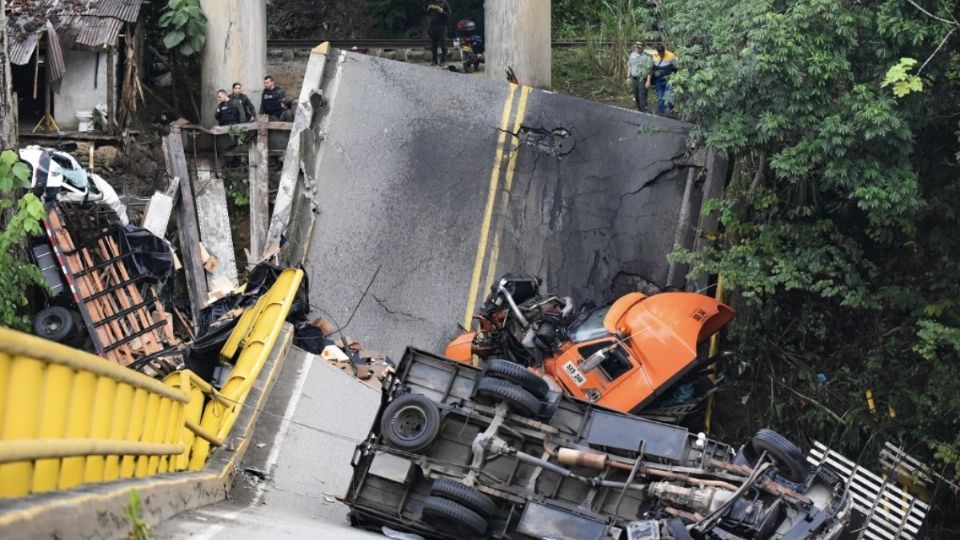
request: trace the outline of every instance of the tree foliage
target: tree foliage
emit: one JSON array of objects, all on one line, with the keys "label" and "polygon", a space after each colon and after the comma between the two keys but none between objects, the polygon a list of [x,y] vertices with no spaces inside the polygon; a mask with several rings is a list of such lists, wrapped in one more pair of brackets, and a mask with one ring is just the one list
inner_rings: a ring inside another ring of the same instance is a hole
[{"label": "tree foliage", "polygon": [[207,20],[202,10],[198,0],[169,0],[159,19],[159,25],[164,30],[163,43],[167,49],[178,51],[181,55],[188,57],[201,52],[205,43],[207,30],[206,25]]},{"label": "tree foliage", "polygon": [[[733,290],[740,315],[733,334],[741,361],[734,367],[748,382],[748,400],[765,400],[771,421],[802,439],[819,438],[869,460],[885,439],[906,445],[913,452],[950,466],[948,475],[960,475],[960,309],[960,286],[955,277],[960,269],[960,177],[957,136],[960,113],[960,51],[950,35],[956,3],[918,2],[924,10],[902,1],[838,2],[831,0],[672,0],[659,7],[660,25],[669,47],[678,52],[681,70],[671,79],[682,116],[697,125],[694,137],[733,157],[735,166],[725,199],[712,205],[722,220],[723,242],[699,254],[680,252],[674,258],[692,263],[693,273],[719,273]],[[863,394],[870,388],[877,398],[878,411],[870,411]],[[919,69],[915,58],[927,58]]]},{"label": "tree foliage", "polygon": [[25,313],[28,302],[27,292],[31,286],[42,286],[44,282],[39,270],[35,265],[23,262],[16,258],[13,251],[24,236],[41,234],[40,221],[43,216],[43,206],[34,194],[28,193],[17,201],[12,198],[15,191],[30,186],[30,171],[27,165],[21,162],[14,151],[6,150],[0,153],[0,208],[7,209],[16,205],[17,209],[12,218],[0,234],[0,325],[24,330],[29,329],[30,318]]}]

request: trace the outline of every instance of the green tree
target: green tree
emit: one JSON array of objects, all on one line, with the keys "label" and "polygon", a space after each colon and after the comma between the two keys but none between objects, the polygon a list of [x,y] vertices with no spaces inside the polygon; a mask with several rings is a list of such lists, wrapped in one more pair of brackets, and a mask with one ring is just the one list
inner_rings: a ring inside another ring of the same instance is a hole
[{"label": "green tree", "polygon": [[39,270],[35,265],[18,260],[13,252],[24,236],[40,234],[40,220],[43,216],[43,205],[31,192],[25,195],[17,201],[12,198],[15,191],[30,186],[30,171],[27,165],[19,161],[17,154],[11,150],[5,150],[0,155],[0,209],[5,210],[17,207],[11,218],[0,235],[0,325],[25,330],[30,329],[30,317],[25,313],[28,302],[27,292],[31,286],[42,286],[44,282]]},{"label": "green tree", "polygon": [[[730,368],[738,372],[746,399],[764,418],[803,441],[814,437],[838,446],[857,458],[873,459],[885,439],[904,444],[922,457],[949,465],[948,475],[959,475],[960,421],[955,412],[960,406],[960,286],[955,277],[960,269],[960,175],[957,134],[960,111],[960,52],[953,38],[958,3],[882,1],[852,3],[827,0],[673,0],[660,6],[660,25],[668,45],[678,53],[681,69],[671,80],[681,115],[697,125],[694,138],[730,155],[736,164],[724,200],[712,204],[723,225],[723,242],[699,254],[680,252],[674,258],[692,263],[693,273],[719,273],[735,292],[733,301],[741,312],[732,334],[741,361]],[[871,389],[879,409],[871,412],[864,395]]]},{"label": "green tree", "polygon": [[182,55],[188,57],[201,52],[206,40],[206,18],[202,11],[198,0],[169,0],[159,20],[159,25],[164,31],[163,40],[164,46],[168,49],[174,49]]}]

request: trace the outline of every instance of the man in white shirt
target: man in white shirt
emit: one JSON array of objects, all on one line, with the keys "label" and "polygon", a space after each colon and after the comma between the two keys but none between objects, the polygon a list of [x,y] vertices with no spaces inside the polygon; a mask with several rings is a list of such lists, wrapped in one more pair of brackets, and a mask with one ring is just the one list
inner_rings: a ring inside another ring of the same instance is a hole
[{"label": "man in white shirt", "polygon": [[639,111],[646,112],[648,105],[648,89],[646,85],[646,79],[652,68],[652,58],[650,54],[644,50],[642,43],[637,42],[628,59],[627,66],[629,77],[628,82],[633,83],[633,94]]}]

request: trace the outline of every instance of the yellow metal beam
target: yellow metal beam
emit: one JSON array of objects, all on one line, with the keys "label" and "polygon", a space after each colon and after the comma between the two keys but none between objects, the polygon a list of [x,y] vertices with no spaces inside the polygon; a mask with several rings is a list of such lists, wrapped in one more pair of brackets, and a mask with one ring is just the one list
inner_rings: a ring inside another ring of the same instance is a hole
[{"label": "yellow metal beam", "polygon": [[16,356],[23,356],[43,361],[47,363],[69,367],[72,369],[112,379],[185,404],[190,398],[183,393],[171,388],[152,378],[127,368],[108,362],[97,356],[53,342],[5,328],[0,328],[0,340],[3,352]]},{"label": "yellow metal beam", "polygon": [[185,423],[186,427],[197,436],[205,440],[214,446],[220,446],[224,444],[224,439],[209,432],[202,427],[191,420],[187,420]]},{"label": "yellow metal beam", "polygon": [[141,455],[174,455],[182,453],[184,449],[183,444],[161,444],[95,439],[32,439],[24,440],[0,441],[0,463],[11,463],[47,459],[64,458],[78,456]]}]

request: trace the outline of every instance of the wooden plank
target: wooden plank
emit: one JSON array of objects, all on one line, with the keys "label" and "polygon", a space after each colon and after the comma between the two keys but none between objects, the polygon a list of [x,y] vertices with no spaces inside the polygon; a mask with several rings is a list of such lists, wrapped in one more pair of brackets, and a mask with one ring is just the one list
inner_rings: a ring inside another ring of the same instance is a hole
[{"label": "wooden plank", "polygon": [[[101,241],[101,248],[105,256],[109,258],[120,256],[120,250],[113,238],[108,237]],[[150,336],[149,341],[154,350],[147,350],[148,354],[159,352],[165,348],[162,344],[164,336],[157,333],[158,329],[148,333]],[[144,299],[134,284],[129,284],[122,289],[132,300],[132,305],[138,305],[144,303]],[[136,310],[143,328],[151,326],[154,322],[151,312],[145,307]],[[114,266],[120,280],[129,282],[130,276],[124,261],[118,261]],[[166,314],[155,295],[152,303],[160,316],[166,318]],[[174,342],[171,325],[165,325],[166,337],[169,343]]]},{"label": "wooden plank", "polygon": [[[204,128],[203,126],[192,124],[183,125],[181,129],[202,132],[214,135],[223,135],[228,134],[231,130],[235,131],[252,131],[260,129],[259,121],[253,122],[235,124],[228,126],[214,126],[210,128]],[[266,129],[276,131],[290,131],[293,126],[292,122],[267,121]]]},{"label": "wooden plank", "polygon": [[[95,272],[77,276],[77,274],[88,267],[81,256],[86,250],[78,250],[55,209],[50,215],[51,225],[57,237],[57,241],[69,255],[65,256],[68,269],[75,278],[81,297],[88,297],[103,290],[102,286],[97,279]],[[122,329],[116,320],[104,325],[94,326],[103,348],[107,348],[121,339],[124,335]],[[90,301],[83,301],[84,306],[88,311],[91,321],[96,323],[116,313],[112,306],[107,302],[97,299]],[[128,343],[105,353],[106,358],[121,365],[128,365],[133,359],[133,355]]]},{"label": "wooden plank", "polygon": [[197,159],[196,164],[196,203],[200,237],[202,244],[212,257],[216,258],[216,264],[206,276],[208,293],[214,289],[213,283],[221,278],[228,280],[235,287],[238,281],[237,267],[225,189],[222,179],[214,176],[213,163],[210,159]]},{"label": "wooden plank", "polygon": [[179,126],[171,126],[170,133],[165,139],[170,159],[170,178],[180,177],[180,203],[177,207],[178,228],[182,262],[184,266],[191,309],[191,315],[194,326],[199,324],[200,312],[205,305],[208,291],[204,271],[201,264],[199,249],[200,238],[193,191]]},{"label": "wooden plank", "polygon": [[[138,334],[141,347],[135,356],[149,355],[162,350],[155,336],[151,333],[140,334],[145,329],[149,327],[151,323],[149,317],[143,318],[142,308],[126,314],[122,320],[126,320],[127,326],[124,330],[123,338]],[[137,304],[138,292],[135,298],[131,293],[131,289],[136,290],[131,284],[125,287],[120,287],[103,297],[113,304],[118,308],[115,313],[132,308]],[[102,281],[104,287],[114,287],[129,278],[122,260],[106,266],[101,272],[98,278]],[[98,245],[101,257],[105,260],[113,257],[104,240],[99,240]],[[90,256],[88,250],[84,249],[90,265],[96,264]],[[120,267],[124,267],[121,274]],[[93,275],[97,275],[97,271]]]},{"label": "wooden plank", "polygon": [[[92,294],[84,276],[74,277],[75,273],[82,269],[82,265],[74,253],[69,255],[63,252],[73,249],[72,239],[69,239],[55,208],[48,213],[47,222],[51,239],[56,250],[61,254],[65,272],[69,274],[69,278],[76,286],[75,294],[79,297],[84,297]],[[80,301],[78,297],[78,302],[82,304],[79,307],[86,312],[88,317],[91,322],[102,319],[102,314],[98,312],[99,306]],[[112,337],[107,327],[99,326],[92,329],[101,348],[106,343],[112,343]],[[111,360],[117,363],[122,363],[117,357],[117,350],[113,354],[105,355]],[[69,243],[70,247],[64,246],[65,242]]]},{"label": "wooden plank", "polygon": [[258,118],[259,129],[257,138],[249,147],[250,233],[250,258],[248,262],[251,266],[259,263],[262,257],[269,225],[269,163],[268,159],[269,147],[267,125],[269,117],[261,114]]}]

